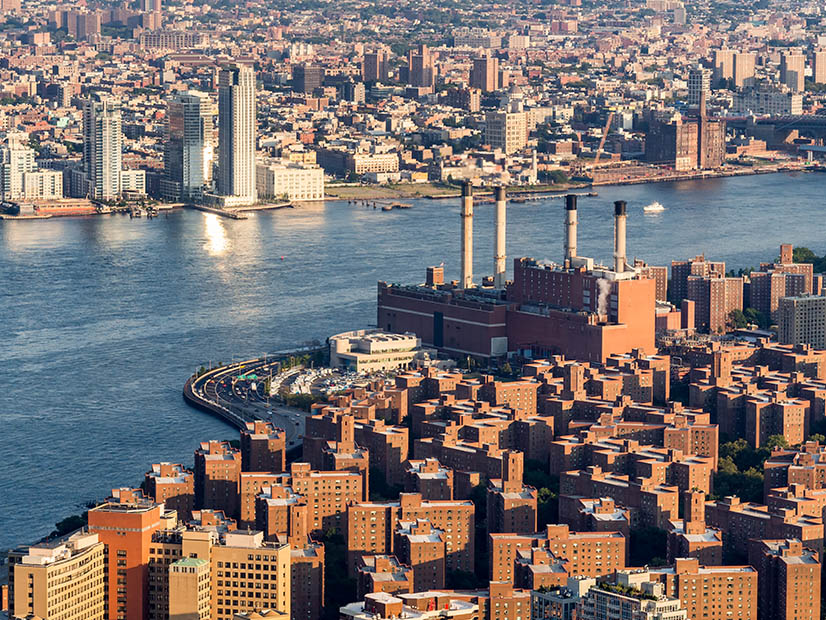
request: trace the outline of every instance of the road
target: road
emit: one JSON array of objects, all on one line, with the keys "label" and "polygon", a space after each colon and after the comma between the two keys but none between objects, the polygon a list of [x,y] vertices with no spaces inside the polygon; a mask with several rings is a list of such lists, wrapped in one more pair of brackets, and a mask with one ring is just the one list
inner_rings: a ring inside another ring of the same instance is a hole
[{"label": "road", "polygon": [[[194,397],[206,401],[226,413],[225,418],[239,426],[245,421],[258,420],[270,420],[277,426],[285,430],[288,449],[299,445],[304,432],[305,420],[308,413],[302,410],[285,406],[268,398],[264,391],[264,380],[278,370],[278,361],[272,361],[267,358],[239,362],[211,370],[192,382],[191,390]],[[255,375],[259,378],[253,380],[242,380],[237,377]]]}]

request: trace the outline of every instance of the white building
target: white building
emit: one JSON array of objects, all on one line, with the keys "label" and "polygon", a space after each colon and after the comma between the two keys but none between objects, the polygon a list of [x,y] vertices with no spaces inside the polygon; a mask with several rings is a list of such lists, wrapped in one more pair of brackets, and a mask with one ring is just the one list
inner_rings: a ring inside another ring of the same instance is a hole
[{"label": "white building", "polygon": [[329,338],[330,357],[330,366],[361,372],[372,372],[407,368],[416,361],[426,363],[431,356],[435,357],[435,350],[422,349],[420,339],[413,333],[397,334],[375,329],[346,332]]},{"label": "white building", "polygon": [[527,143],[527,121],[526,114],[522,109],[518,102],[514,102],[507,111],[492,111],[486,113],[485,122],[485,142],[495,149],[500,149],[507,154],[511,154],[523,148]]},{"label": "white building", "polygon": [[24,198],[28,200],[55,200],[63,198],[63,172],[58,170],[41,169],[25,173],[23,178],[24,192]]},{"label": "white building", "polygon": [[596,579],[578,576],[568,578],[566,586],[553,590],[545,591],[531,590],[531,607],[530,620],[546,620],[550,618],[558,618],[562,620],[571,620],[574,616],[576,608],[580,600],[591,588],[596,586]]},{"label": "white building", "polygon": [[25,196],[24,183],[24,176],[37,168],[35,161],[35,151],[27,146],[28,134],[21,132],[11,132],[7,135],[6,143],[0,150],[0,199],[10,201],[17,200]]},{"label": "white building", "polygon": [[802,114],[802,105],[803,99],[802,94],[779,89],[767,84],[755,87],[747,88],[735,94],[733,100],[733,112],[739,114],[772,115],[797,115]]},{"label": "white building", "polygon": [[0,150],[0,200],[15,201],[23,199],[32,200],[46,200],[59,199],[63,197],[63,175],[61,171],[44,169],[39,170],[35,160],[35,151],[27,145],[28,135],[24,132],[10,132],[7,136],[6,143]]},{"label": "white building", "polygon": [[294,163],[284,160],[276,162],[256,164],[256,182],[258,196],[263,199],[278,199],[285,198],[291,201],[311,201],[324,199],[324,172],[319,166]]},{"label": "white building", "polygon": [[145,170],[128,169],[130,170],[121,170],[121,194],[144,195],[146,194]]},{"label": "white building", "polygon": [[113,99],[99,96],[94,96],[84,102],[83,113],[83,169],[88,180],[87,189],[91,198],[109,200],[117,198],[121,193],[122,145],[121,111],[120,104]]},{"label": "white building", "polygon": [[255,75],[252,67],[244,65],[227,65],[220,70],[218,83],[219,141],[218,164],[219,168],[217,193],[221,196],[230,197],[233,204],[256,203],[256,173],[255,150],[256,128]]},{"label": "white building", "polygon": [[483,48],[490,49],[502,47],[502,37],[497,34],[485,29],[477,28],[467,29],[469,28],[458,28],[453,32],[454,47],[460,47]]},{"label": "white building", "polygon": [[616,572],[617,585],[601,584],[591,588],[579,601],[577,619],[582,620],[684,620],[688,619],[687,612],[682,607],[679,599],[669,597],[664,594],[664,584],[650,581],[650,574],[645,570],[625,570]]},{"label": "white building", "polygon": [[778,316],[779,331],[778,336],[779,341],[784,344],[807,344],[819,349],[826,349],[826,296],[801,296],[780,298]]}]

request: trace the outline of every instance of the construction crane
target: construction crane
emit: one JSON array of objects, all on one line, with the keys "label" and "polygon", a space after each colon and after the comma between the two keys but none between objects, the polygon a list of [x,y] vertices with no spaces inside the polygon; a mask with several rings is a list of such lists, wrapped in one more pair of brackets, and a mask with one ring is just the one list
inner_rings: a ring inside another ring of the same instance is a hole
[{"label": "construction crane", "polygon": [[613,119],[614,113],[612,110],[608,115],[601,139],[596,153],[594,161],[594,165],[598,164],[607,136],[609,132],[611,123]]}]

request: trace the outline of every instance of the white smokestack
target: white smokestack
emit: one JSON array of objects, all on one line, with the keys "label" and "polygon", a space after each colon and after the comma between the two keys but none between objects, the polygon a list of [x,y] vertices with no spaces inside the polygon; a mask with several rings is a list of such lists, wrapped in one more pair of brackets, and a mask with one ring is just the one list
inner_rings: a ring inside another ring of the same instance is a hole
[{"label": "white smokestack", "polygon": [[505,189],[502,185],[494,189],[495,203],[495,235],[494,258],[494,288],[501,289],[505,287],[506,265],[506,202]]},{"label": "white smokestack", "polygon": [[614,253],[614,271],[619,273],[624,271],[627,263],[626,256],[626,201],[617,201],[614,203],[615,209]]},{"label": "white smokestack", "polygon": [[566,225],[564,249],[564,259],[569,260],[575,258],[577,254],[577,197],[573,194],[566,195]]},{"label": "white smokestack", "polygon": [[472,186],[470,181],[465,181],[462,187],[462,201],[461,220],[462,226],[461,249],[461,287],[465,289],[472,287],[473,282],[473,205]]}]

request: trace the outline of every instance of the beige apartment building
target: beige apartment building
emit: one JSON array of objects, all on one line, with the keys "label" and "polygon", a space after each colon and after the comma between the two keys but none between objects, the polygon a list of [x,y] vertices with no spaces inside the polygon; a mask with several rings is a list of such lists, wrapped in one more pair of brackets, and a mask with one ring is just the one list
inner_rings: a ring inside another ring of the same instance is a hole
[{"label": "beige apartment building", "polygon": [[105,616],[106,575],[105,570],[105,547],[96,534],[79,531],[64,539],[34,545],[28,548],[25,555],[18,554],[10,568],[13,573],[12,581],[14,593],[12,612],[14,616],[36,616],[51,620],[103,620]]},{"label": "beige apartment building", "polygon": [[485,122],[485,142],[495,149],[500,149],[507,154],[515,153],[524,147],[527,143],[527,123],[525,111],[513,106],[509,111],[494,111],[486,113]]},{"label": "beige apartment building", "polygon": [[172,617],[211,620],[232,620],[239,611],[249,613],[271,609],[290,615],[291,588],[290,547],[286,544],[265,542],[263,533],[256,531],[223,531],[219,528],[188,529],[180,527],[155,533],[150,550],[149,569],[149,620]]}]

